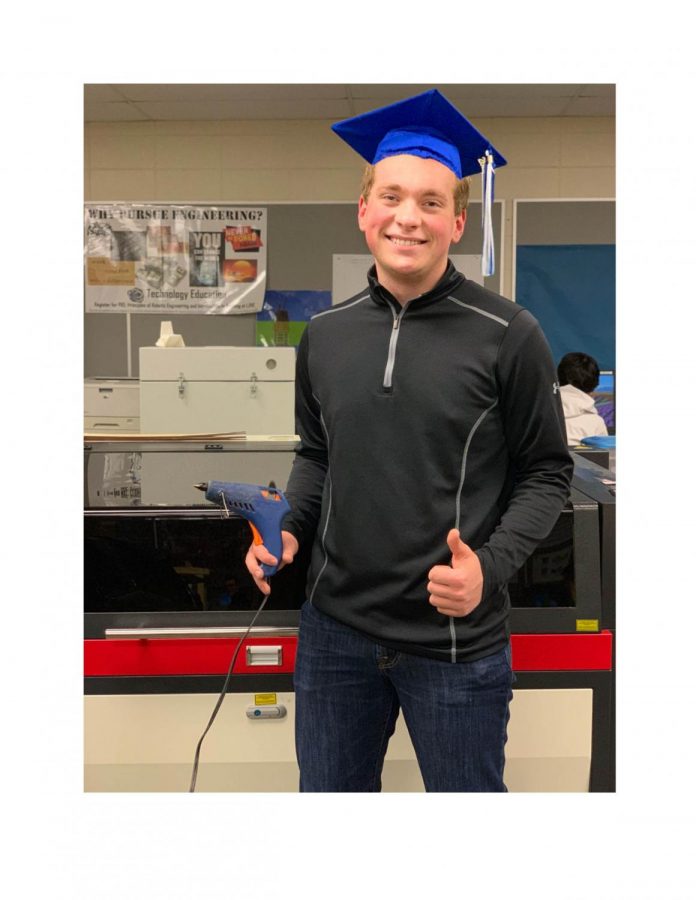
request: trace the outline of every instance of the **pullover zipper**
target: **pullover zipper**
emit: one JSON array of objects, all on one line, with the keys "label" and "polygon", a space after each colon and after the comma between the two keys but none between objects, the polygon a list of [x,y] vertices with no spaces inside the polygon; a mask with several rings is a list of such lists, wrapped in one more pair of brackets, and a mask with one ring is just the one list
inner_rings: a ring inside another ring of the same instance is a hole
[{"label": "pullover zipper", "polygon": [[390,391],[392,388],[392,379],[396,353],[396,348],[398,340],[400,327],[402,319],[408,306],[411,301],[408,301],[401,309],[398,315],[390,304],[390,308],[394,319],[389,345],[387,362],[384,375],[383,388]]}]

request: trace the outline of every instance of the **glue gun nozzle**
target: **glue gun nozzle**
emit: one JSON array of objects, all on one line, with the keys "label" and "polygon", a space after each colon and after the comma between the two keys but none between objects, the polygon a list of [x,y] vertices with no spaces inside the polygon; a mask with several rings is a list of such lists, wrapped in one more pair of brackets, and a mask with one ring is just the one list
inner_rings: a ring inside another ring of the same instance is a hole
[{"label": "glue gun nozzle", "polygon": [[208,484],[205,482],[201,482],[203,483],[198,483],[194,485],[195,488],[203,492],[207,491]]}]

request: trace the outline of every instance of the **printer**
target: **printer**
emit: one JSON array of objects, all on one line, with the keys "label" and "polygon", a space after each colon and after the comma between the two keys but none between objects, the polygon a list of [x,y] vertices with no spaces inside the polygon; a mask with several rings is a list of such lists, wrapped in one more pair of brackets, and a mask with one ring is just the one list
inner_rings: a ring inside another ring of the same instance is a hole
[{"label": "printer", "polygon": [[139,408],[140,404],[139,399],[140,386],[137,379],[131,378],[87,377],[84,382],[84,429],[88,432],[138,432],[140,428]]}]

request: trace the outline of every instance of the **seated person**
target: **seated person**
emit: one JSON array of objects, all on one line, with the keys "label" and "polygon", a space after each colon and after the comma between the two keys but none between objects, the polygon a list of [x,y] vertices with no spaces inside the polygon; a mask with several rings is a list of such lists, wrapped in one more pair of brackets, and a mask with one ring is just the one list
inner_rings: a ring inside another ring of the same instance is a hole
[{"label": "seated person", "polygon": [[596,388],[599,382],[599,368],[596,360],[587,354],[574,352],[566,354],[560,362],[557,369],[566,427],[568,444],[572,446],[580,443],[587,436],[603,436],[608,434],[605,422],[596,410],[594,399],[590,395]]}]

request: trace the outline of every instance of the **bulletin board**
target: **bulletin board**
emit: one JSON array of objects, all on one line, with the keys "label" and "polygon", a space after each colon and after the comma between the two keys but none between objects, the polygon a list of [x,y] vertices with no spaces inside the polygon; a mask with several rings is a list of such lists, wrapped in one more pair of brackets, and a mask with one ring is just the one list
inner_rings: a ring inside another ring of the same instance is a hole
[{"label": "bulletin board", "polygon": [[514,235],[514,299],[537,318],[549,342],[556,364],[567,352],[585,352],[597,359],[600,369],[615,369],[616,312],[615,205],[614,200],[567,200],[551,201],[517,200],[513,209]]}]

